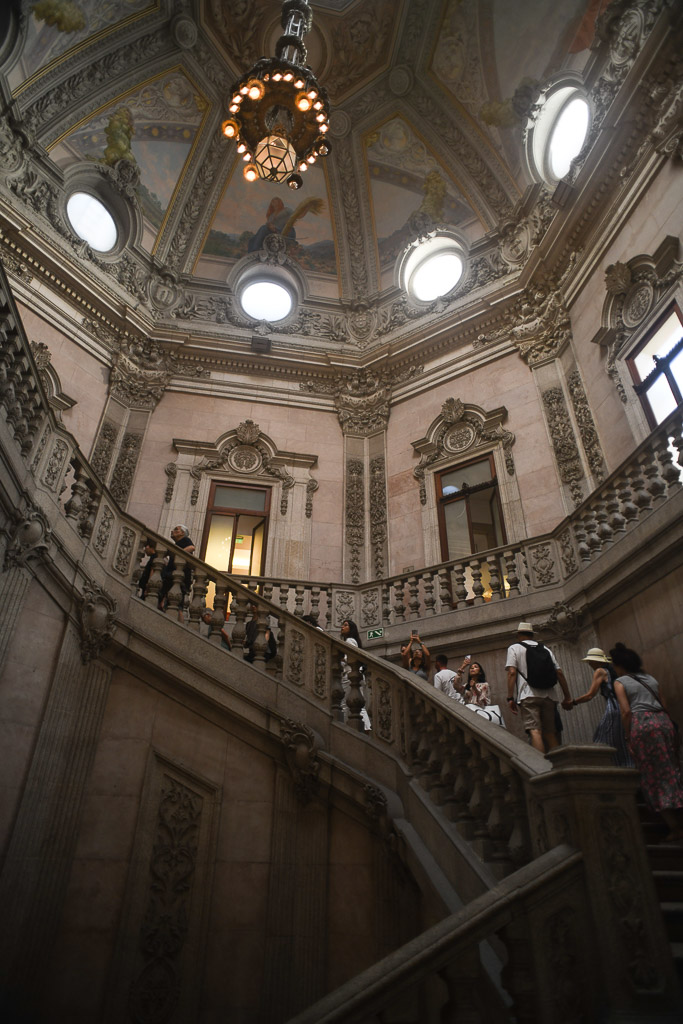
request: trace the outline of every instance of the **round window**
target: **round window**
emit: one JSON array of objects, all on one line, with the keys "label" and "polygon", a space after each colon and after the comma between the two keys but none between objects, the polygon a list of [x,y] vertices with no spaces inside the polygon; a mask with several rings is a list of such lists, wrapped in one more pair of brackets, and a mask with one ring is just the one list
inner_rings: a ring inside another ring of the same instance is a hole
[{"label": "round window", "polygon": [[92,249],[101,252],[108,252],[112,250],[118,241],[118,229],[115,220],[105,205],[93,195],[85,192],[74,192],[69,198],[66,205],[68,219],[76,235],[88,243]]},{"label": "round window", "polygon": [[274,281],[260,280],[253,280],[244,286],[239,296],[242,307],[247,315],[256,320],[264,320],[270,322],[275,322],[284,318],[291,312],[294,302],[290,290],[283,285]]},{"label": "round window", "polygon": [[435,236],[415,246],[402,267],[403,286],[412,297],[422,302],[430,302],[451,292],[462,276],[464,268],[463,252],[452,239],[444,236]]},{"label": "round window", "polygon": [[590,108],[585,98],[575,86],[565,86],[548,95],[529,134],[530,152],[535,175],[553,188],[569,172],[572,160],[580,153],[588,133],[590,121]]}]

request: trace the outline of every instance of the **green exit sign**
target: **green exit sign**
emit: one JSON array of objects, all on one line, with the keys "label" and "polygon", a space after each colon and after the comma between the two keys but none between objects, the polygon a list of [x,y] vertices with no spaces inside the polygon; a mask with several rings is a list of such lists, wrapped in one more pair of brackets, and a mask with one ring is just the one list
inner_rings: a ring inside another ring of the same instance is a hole
[{"label": "green exit sign", "polygon": [[384,634],[384,631],[382,627],[378,627],[367,631],[367,639],[369,640],[377,638],[382,638]]}]

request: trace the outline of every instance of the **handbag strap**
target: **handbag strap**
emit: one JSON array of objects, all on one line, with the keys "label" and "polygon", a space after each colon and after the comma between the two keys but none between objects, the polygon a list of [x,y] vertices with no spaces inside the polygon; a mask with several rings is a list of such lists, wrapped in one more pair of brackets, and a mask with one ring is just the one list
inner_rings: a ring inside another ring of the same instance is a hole
[{"label": "handbag strap", "polygon": [[675,724],[669,713],[663,705],[658,695],[644,680],[629,674],[629,678],[633,679],[645,687],[658,703],[662,710],[667,716],[675,727]]}]

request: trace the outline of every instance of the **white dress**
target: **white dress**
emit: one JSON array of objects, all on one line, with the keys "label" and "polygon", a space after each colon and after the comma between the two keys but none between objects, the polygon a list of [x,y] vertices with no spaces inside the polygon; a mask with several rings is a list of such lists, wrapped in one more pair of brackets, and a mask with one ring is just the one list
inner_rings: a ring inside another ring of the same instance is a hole
[{"label": "white dress", "polygon": [[[348,716],[348,709],[346,701],[346,697],[350,689],[350,679],[351,669],[345,654],[342,659],[342,683],[344,690],[344,698],[342,702],[342,709],[344,713],[345,721]],[[361,685],[361,691],[365,700],[365,705],[361,710],[361,715],[365,731],[370,731],[371,727],[370,717],[367,710],[369,702],[368,693],[363,674],[361,673],[362,680]],[[356,640],[351,637],[347,637],[345,642],[357,648],[359,646]]]}]

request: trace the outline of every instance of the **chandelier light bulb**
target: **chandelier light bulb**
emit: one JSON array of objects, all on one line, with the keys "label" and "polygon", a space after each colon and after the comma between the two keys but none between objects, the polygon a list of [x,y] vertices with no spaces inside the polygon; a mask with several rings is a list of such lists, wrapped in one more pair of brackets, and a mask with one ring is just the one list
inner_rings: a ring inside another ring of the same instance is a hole
[{"label": "chandelier light bulb", "polygon": [[296,100],[296,104],[299,110],[303,112],[310,110],[312,104],[309,96],[305,93],[302,92],[297,95]]},{"label": "chandelier light bulb", "polygon": [[318,94],[317,90],[314,89],[310,89],[307,94],[311,101],[317,100]]},{"label": "chandelier light bulb", "polygon": [[315,154],[312,154],[307,157],[307,162],[311,165],[315,163],[316,159],[316,158]]},{"label": "chandelier light bulb", "polygon": [[241,154],[245,152],[247,148],[247,147],[244,142],[240,142],[237,147],[237,152]]},{"label": "chandelier light bulb", "polygon": [[300,172],[304,172],[308,170],[308,165],[306,161],[305,160],[300,162],[298,169]]},{"label": "chandelier light bulb", "polygon": [[313,105],[315,110],[320,110],[323,106],[322,100],[317,99]]},{"label": "chandelier light bulb", "polygon": [[242,96],[246,96],[248,92],[248,87],[245,83],[244,85],[242,85],[239,91]]},{"label": "chandelier light bulb", "polygon": [[247,84],[248,88],[248,92],[247,94],[250,99],[254,101],[261,99],[265,93],[265,89],[263,83],[257,79],[251,79]]},{"label": "chandelier light bulb", "polygon": [[299,78],[293,83],[294,87],[298,89],[302,89],[304,85],[305,84],[303,79]]},{"label": "chandelier light bulb", "polygon": [[283,77],[284,77],[284,81],[290,82],[292,81],[294,77],[292,73],[291,72],[287,72]]},{"label": "chandelier light bulb", "polygon": [[258,171],[256,167],[253,163],[249,163],[244,169],[243,173],[245,178],[248,182],[252,182],[258,179]]},{"label": "chandelier light bulb", "polygon": [[326,120],[326,116],[324,112],[321,112],[316,115],[316,119],[317,121],[322,123]]},{"label": "chandelier light bulb", "polygon": [[281,73],[277,72],[273,74],[273,79],[274,81],[278,81],[282,80],[283,77]]},{"label": "chandelier light bulb", "polygon": [[226,138],[236,138],[239,132],[239,126],[237,121],[233,119],[228,119],[222,123],[222,132]]},{"label": "chandelier light bulb", "polygon": [[293,174],[288,178],[287,183],[290,189],[297,190],[302,187],[303,181],[299,174]]},{"label": "chandelier light bulb", "polygon": [[237,113],[239,110],[239,105],[235,103],[232,103],[229,108],[230,112],[233,113]]},{"label": "chandelier light bulb", "polygon": [[319,130],[322,134],[323,133],[327,132],[329,129],[329,125],[326,123],[321,123],[319,126]]}]

